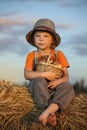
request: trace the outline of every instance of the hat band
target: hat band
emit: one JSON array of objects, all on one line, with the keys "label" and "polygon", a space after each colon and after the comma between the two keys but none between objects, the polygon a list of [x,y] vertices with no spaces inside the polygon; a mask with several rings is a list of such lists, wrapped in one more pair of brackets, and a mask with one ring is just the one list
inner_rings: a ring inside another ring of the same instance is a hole
[{"label": "hat band", "polygon": [[34,30],[40,30],[40,29],[49,31],[55,33],[56,33],[54,30],[48,27],[44,26],[37,26],[39,27],[34,27],[33,31]]}]

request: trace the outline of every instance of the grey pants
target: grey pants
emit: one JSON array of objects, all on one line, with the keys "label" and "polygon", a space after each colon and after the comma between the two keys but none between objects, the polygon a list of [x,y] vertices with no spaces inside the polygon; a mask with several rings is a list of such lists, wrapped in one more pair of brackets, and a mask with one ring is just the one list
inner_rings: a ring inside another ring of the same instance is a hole
[{"label": "grey pants", "polygon": [[39,106],[40,107],[44,109],[46,107],[50,104],[53,103],[57,103],[62,111],[71,101],[74,97],[75,95],[73,87],[71,84],[66,82],[67,83],[63,83],[57,86],[54,91],[54,94],[50,96],[49,89],[47,88],[48,82],[46,79],[42,78],[37,78],[33,79],[30,81],[29,88],[32,95],[34,99]]}]

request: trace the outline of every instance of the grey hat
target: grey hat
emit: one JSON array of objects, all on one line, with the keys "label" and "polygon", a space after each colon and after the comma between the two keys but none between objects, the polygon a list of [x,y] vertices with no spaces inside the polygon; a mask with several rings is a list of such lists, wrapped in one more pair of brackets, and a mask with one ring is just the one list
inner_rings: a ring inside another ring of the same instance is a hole
[{"label": "grey hat", "polygon": [[[29,32],[28,33],[26,36],[26,40],[32,45],[35,46],[34,39],[33,35],[34,37],[34,32],[36,31],[40,31],[38,30],[42,31],[46,31],[52,34],[52,35],[54,39],[54,43],[53,43],[56,48],[60,43],[61,39],[58,33],[56,33],[55,29],[55,25],[53,21],[49,19],[41,19],[37,21],[33,29],[34,30],[32,30]],[[54,47],[53,46],[53,48],[54,48]]]}]

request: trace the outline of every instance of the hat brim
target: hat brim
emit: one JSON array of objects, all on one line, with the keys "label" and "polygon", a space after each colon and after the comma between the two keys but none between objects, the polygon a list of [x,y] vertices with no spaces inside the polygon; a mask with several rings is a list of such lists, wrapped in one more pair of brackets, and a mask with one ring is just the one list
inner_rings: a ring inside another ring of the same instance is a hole
[{"label": "hat brim", "polygon": [[33,30],[32,30],[26,35],[26,39],[28,42],[29,43],[34,46],[36,47],[34,41],[34,37],[33,36],[36,30],[37,31],[47,31],[53,35],[55,43],[54,42],[56,48],[60,43],[61,39],[58,33],[55,32],[47,29],[45,28],[38,28]]}]

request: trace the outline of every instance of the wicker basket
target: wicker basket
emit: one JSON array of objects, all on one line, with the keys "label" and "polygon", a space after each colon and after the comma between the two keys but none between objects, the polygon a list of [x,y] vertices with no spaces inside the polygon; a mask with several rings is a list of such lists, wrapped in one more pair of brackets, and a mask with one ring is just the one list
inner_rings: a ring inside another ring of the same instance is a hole
[{"label": "wicker basket", "polygon": [[45,62],[39,62],[36,66],[36,70],[41,72],[46,71],[50,71],[48,70],[54,69],[54,71],[57,71],[55,72],[59,75],[60,79],[62,77],[64,73],[63,69],[62,69],[58,66],[53,64],[49,64]]}]

